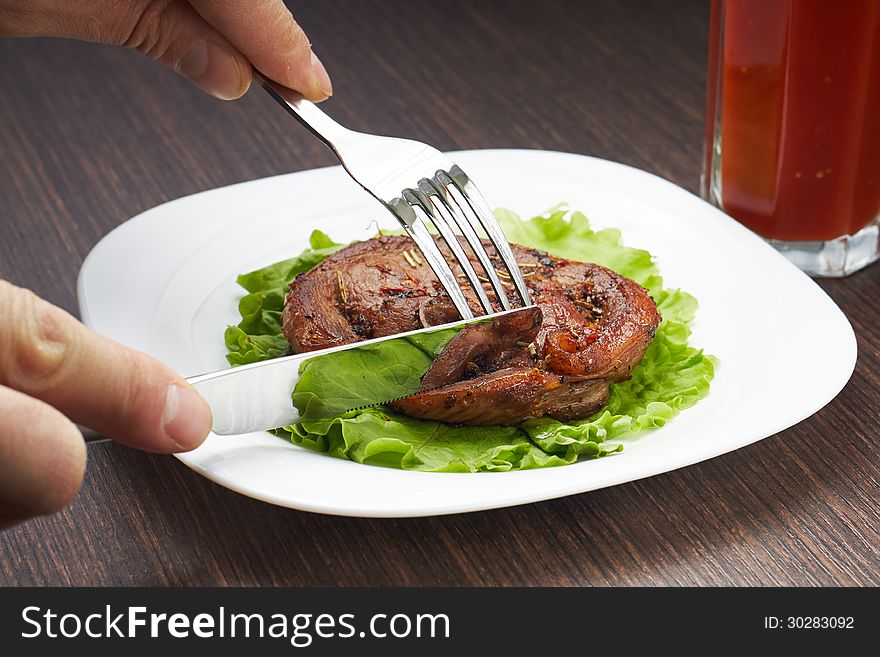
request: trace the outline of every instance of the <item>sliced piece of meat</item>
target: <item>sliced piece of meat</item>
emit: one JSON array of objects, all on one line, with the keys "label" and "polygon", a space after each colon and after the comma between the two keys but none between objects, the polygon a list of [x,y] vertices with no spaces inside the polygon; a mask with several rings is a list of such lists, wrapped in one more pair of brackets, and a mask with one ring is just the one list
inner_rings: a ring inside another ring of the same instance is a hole
[{"label": "sliced piece of meat", "polygon": [[479,425],[496,425],[517,424],[523,420],[549,415],[561,420],[583,418],[607,402],[608,383],[606,379],[591,379],[566,377],[537,367],[529,347],[539,331],[542,317],[540,308],[529,308],[466,327],[450,341],[422,379],[419,392],[392,404],[393,408],[409,415],[453,423]]},{"label": "sliced piece of meat", "polygon": [[469,380],[459,381],[438,389],[431,390],[399,400],[392,405],[397,410],[411,416],[442,421],[452,424],[489,425],[514,425],[528,419],[549,415],[561,421],[580,419],[588,416],[606,403],[610,384],[606,379],[570,381],[559,375],[532,367],[518,367],[500,370]]},{"label": "sliced piece of meat", "polygon": [[[511,245],[542,318],[539,328],[525,324],[468,327],[452,340],[425,377],[432,389],[398,402],[397,408],[413,416],[467,424],[515,424],[525,419],[548,414],[563,421],[585,417],[606,402],[609,383],[626,379],[645,352],[661,319],[653,301],[638,284],[600,266],[556,258],[538,250]],[[447,294],[408,237],[385,236],[347,246],[292,282],[282,316],[284,332],[295,352],[304,352],[454,321],[459,318]],[[462,284],[475,315],[481,312],[474,293]],[[510,298],[516,297],[512,285],[505,280]],[[532,342],[529,348],[513,348],[526,341]],[[494,303],[494,294],[486,283],[487,294]]]},{"label": "sliced piece of meat", "polygon": [[534,340],[540,328],[542,317],[541,310],[536,307],[526,309],[475,324],[468,325],[453,338],[435,360],[421,381],[420,390],[429,390],[460,380],[496,370],[508,363],[515,355],[523,352]]}]

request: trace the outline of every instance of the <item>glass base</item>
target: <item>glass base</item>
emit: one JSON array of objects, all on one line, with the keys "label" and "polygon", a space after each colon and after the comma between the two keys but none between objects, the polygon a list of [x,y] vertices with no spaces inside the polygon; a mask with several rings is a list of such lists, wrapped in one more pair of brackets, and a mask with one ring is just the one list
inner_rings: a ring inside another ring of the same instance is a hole
[{"label": "glass base", "polygon": [[864,228],[854,235],[845,235],[829,241],[787,241],[768,239],[767,241],[804,272],[812,276],[829,277],[845,277],[880,259],[880,217],[877,217]]}]

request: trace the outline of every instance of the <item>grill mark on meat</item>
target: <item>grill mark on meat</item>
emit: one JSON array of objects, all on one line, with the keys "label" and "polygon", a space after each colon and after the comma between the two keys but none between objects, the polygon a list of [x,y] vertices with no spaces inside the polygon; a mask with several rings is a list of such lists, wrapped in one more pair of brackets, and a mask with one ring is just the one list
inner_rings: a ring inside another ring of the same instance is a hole
[{"label": "grill mark on meat", "polygon": [[[653,301],[639,285],[603,267],[549,256],[543,251],[512,245],[516,261],[520,263],[535,304],[540,308],[538,326],[486,323],[468,327],[452,340],[423,379],[422,392],[393,404],[399,410],[412,416],[466,424],[517,424],[525,419],[547,415],[563,421],[584,418],[606,403],[610,383],[627,379],[653,338],[661,318]],[[300,353],[455,321],[459,315],[425,260],[400,257],[404,250],[414,248],[408,237],[384,236],[349,245],[291,282],[282,317],[284,332],[295,352]],[[472,290],[464,283],[465,295],[476,315],[482,313]],[[345,281],[345,301],[338,291],[337,276]],[[493,305],[497,301],[489,283],[483,285]],[[504,269],[490,247],[495,267]],[[452,270],[463,280],[463,273],[455,265]],[[438,244],[451,262],[446,245]],[[475,270],[482,270],[474,258]]]}]

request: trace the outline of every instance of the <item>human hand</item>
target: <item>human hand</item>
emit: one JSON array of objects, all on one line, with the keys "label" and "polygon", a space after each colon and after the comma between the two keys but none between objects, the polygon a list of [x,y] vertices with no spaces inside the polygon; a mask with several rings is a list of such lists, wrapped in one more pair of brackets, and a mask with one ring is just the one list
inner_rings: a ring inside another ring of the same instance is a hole
[{"label": "human hand", "polygon": [[246,93],[252,78],[252,65],[277,83],[295,90],[310,100],[321,101],[333,93],[328,73],[312,51],[308,38],[281,0],[0,0],[0,36],[45,36],[68,37],[132,48],[156,60],[192,80],[205,91],[221,99],[235,99]]},{"label": "human hand", "polygon": [[124,347],[85,328],[71,316],[29,292],[0,279],[0,419],[0,528],[32,516],[54,512],[65,506],[78,491],[85,467],[85,444],[72,419],[124,444],[155,452],[175,452],[189,450],[201,444],[211,427],[210,407],[182,377],[149,356]]}]

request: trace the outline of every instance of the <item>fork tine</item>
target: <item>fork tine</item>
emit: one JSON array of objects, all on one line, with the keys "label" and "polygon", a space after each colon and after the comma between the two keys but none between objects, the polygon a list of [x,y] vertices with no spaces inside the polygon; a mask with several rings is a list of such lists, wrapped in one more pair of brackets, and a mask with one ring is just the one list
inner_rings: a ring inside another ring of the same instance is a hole
[{"label": "fork tine", "polygon": [[423,179],[418,186],[418,191],[411,189],[404,191],[404,198],[411,203],[418,203],[430,218],[432,222],[449,247],[453,255],[469,282],[486,314],[490,314],[494,312],[490,301],[477,274],[452,228],[453,224],[445,204],[437,191],[428,179]]},{"label": "fork tine", "polygon": [[466,298],[454,274],[425,226],[424,222],[430,218],[419,205],[412,205],[402,197],[396,197],[387,207],[394,213],[407,233],[414,241],[452,300],[462,319],[470,319],[474,317]]},{"label": "fork tine", "polygon": [[481,227],[485,231],[499,256],[509,272],[523,304],[528,306],[532,303],[528,288],[508,242],[496,220],[490,207],[472,181],[458,165],[453,165],[448,173],[443,171],[438,171],[436,175],[441,181],[452,183],[447,186],[454,201],[459,202],[455,192],[463,198],[462,211],[469,208],[476,217]]},{"label": "fork tine", "polygon": [[436,177],[430,183],[436,190],[449,216],[462,233],[465,239],[482,266],[494,290],[499,304],[502,310],[510,310],[512,307],[506,292],[493,264],[480,239],[462,210],[460,201],[449,200],[450,192],[447,185]]}]

